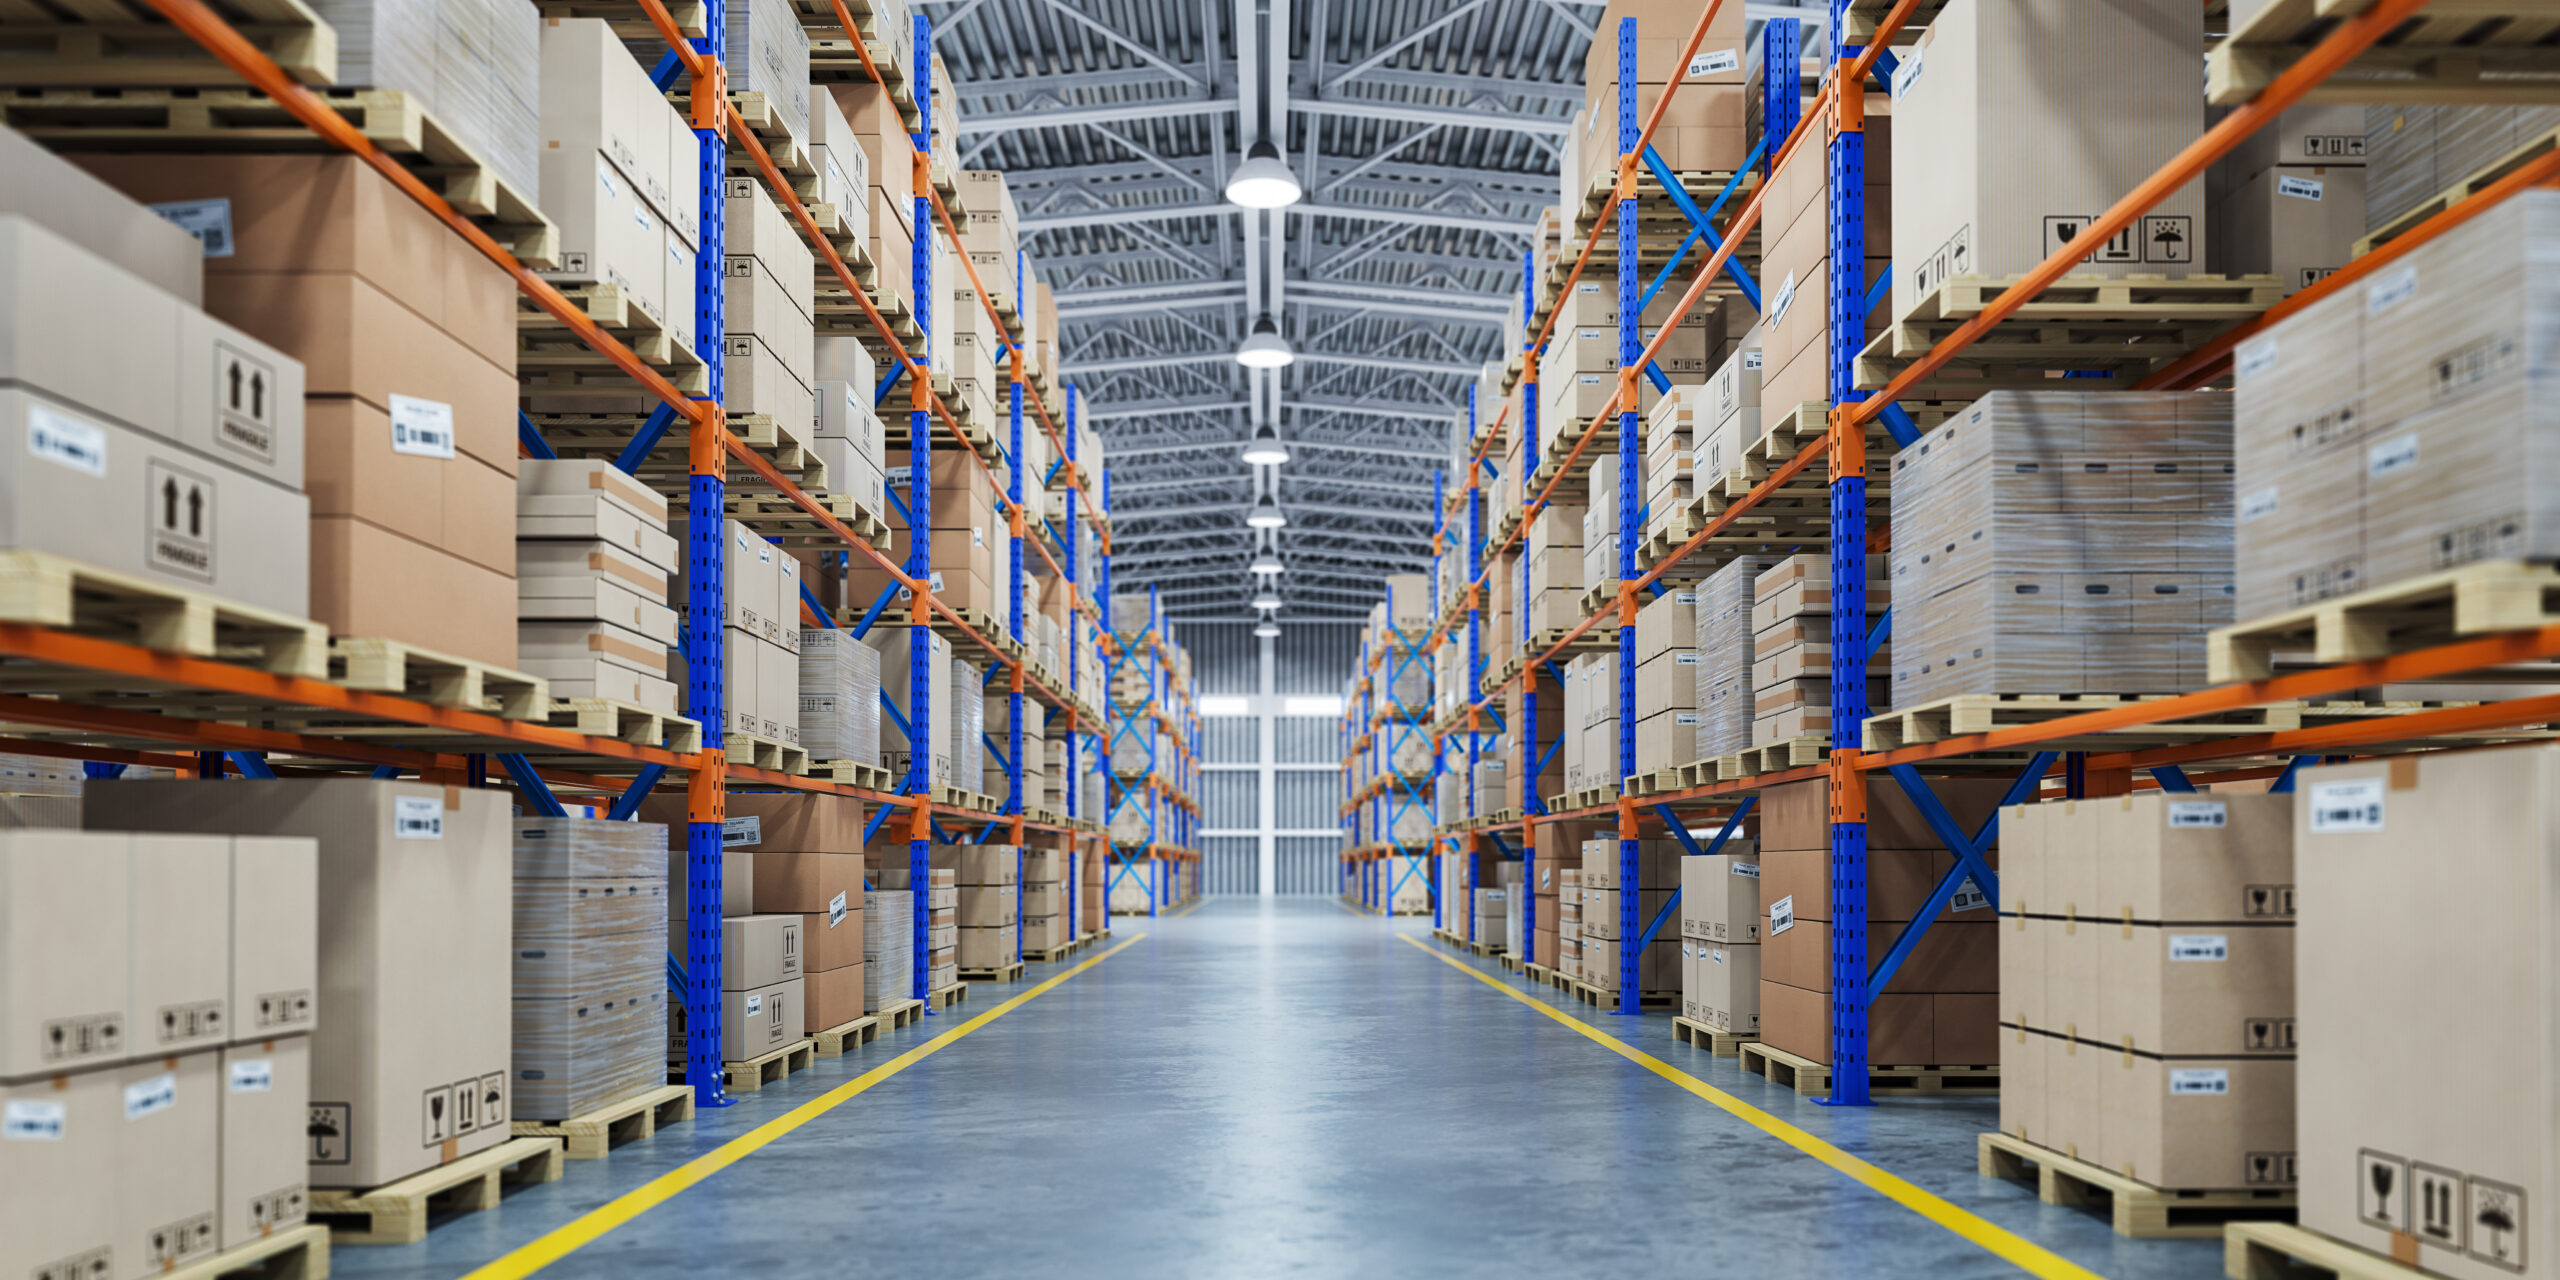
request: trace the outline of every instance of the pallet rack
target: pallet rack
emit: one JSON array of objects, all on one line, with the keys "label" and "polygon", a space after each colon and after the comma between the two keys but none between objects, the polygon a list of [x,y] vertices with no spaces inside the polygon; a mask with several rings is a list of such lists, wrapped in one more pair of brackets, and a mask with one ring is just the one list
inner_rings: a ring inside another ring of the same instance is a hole
[{"label": "pallet rack", "polygon": [[[2443,679],[2501,664],[2560,657],[2560,625],[2498,633],[1890,749],[1865,748],[1865,674],[1875,634],[1865,631],[1868,444],[1880,427],[1894,449],[1917,441],[1923,430],[1899,402],[2068,273],[2077,260],[2065,249],[2054,254],[1878,386],[1862,388],[1865,151],[1864,88],[1871,73],[1887,88],[1895,62],[1889,48],[1942,6],[1935,0],[1832,0],[1829,32],[1856,31],[1863,45],[1834,45],[1819,95],[1805,108],[1794,75],[1765,74],[1762,123],[1767,175],[1792,162],[1825,165],[1829,206],[1828,412],[1822,430],[1655,563],[1638,567],[1638,380],[1678,321],[1729,270],[1752,298],[1735,256],[1758,225],[1766,178],[1720,228],[1683,192],[1674,203],[1711,249],[1651,345],[1638,340],[1637,176],[1644,171],[1679,191],[1648,145],[1724,0],[1708,1],[1649,120],[1637,120],[1634,19],[1618,25],[1619,56],[1615,185],[1561,287],[1570,290],[1614,218],[1619,319],[1616,495],[1620,537],[1616,595],[1559,637],[1535,642],[1528,632],[1525,532],[1582,464],[1596,433],[1586,430],[1551,476],[1541,461],[1535,385],[1548,327],[1539,323],[1534,251],[1524,256],[1523,315],[1530,337],[1518,358],[1524,444],[1519,477],[1496,477],[1488,455],[1503,417],[1478,432],[1471,399],[1463,485],[1441,510],[1443,528],[1464,510],[1466,541],[1435,535],[1435,552],[1464,555],[1464,595],[1426,644],[1457,643],[1463,615],[1467,670],[1483,671],[1481,617],[1490,574],[1519,559],[1520,669],[1490,675],[1460,717],[1472,748],[1501,690],[1519,681],[1521,722],[1505,725],[1524,775],[1522,815],[1492,822],[1478,817],[1470,770],[1468,821],[1443,826],[1441,836],[1480,871],[1484,844],[1516,830],[1531,883],[1540,823],[1614,819],[1622,886],[1638,884],[1637,833],[1654,822],[1693,853],[1714,851],[1763,787],[1824,779],[1830,792],[1833,888],[1831,1105],[1870,1105],[1867,1008],[1969,876],[1997,901],[1997,882],[1981,855],[1996,836],[1996,817],[1977,833],[1959,829],[1923,776],[2026,754],[2005,802],[2034,798],[2061,761],[2065,796],[2193,789],[2182,767],[2215,762],[2229,779],[2274,777],[2283,790],[2302,761],[2373,744],[2426,740],[2548,722],[2560,715],[2560,697],[2530,697],[2132,749],[2060,751],[2095,734],[2391,683]],[[1816,463],[1827,463],[1833,705],[1827,751],[1821,761],[1657,791],[1634,771],[1634,622],[1641,595]],[[2244,102],[2093,222],[2086,235],[2111,237],[2343,69],[2357,67],[2424,8],[2428,0],[2351,0],[2321,8],[2338,19],[2277,53],[2252,52],[2257,72]],[[1619,795],[1606,803],[1551,813],[1537,793],[1539,671],[1616,623]],[[1954,861],[1914,923],[1878,961],[1867,956],[1866,791],[1882,771],[1907,792]],[[2239,345],[2290,314],[2349,287],[2520,189],[2560,182],[2560,154],[2546,154],[2352,262],[2334,275],[2226,330],[2133,383],[2139,389],[2193,389],[2226,372]],[[1617,1014],[1639,1013],[1638,957],[1678,906],[1673,901],[1649,922],[1637,917],[1639,894],[1620,893],[1620,967]],[[1803,35],[1796,19],[1774,18],[1761,31],[1764,68],[1796,68]],[[1520,485],[1520,518],[1497,532],[1484,528],[1483,496],[1495,481]],[[1722,831],[1702,846],[1688,822],[1722,815]],[[1685,260],[1685,248],[1640,296],[1649,301]],[[1523,902],[1523,935],[1535,935],[1535,895]]]},{"label": "pallet rack", "polygon": [[[1393,914],[1396,896],[1409,883],[1434,884],[1434,874],[1428,864],[1439,847],[1436,787],[1448,768],[1442,737],[1435,730],[1430,705],[1433,675],[1428,637],[1409,636],[1391,615],[1360,656],[1358,669],[1347,687],[1340,729],[1344,793],[1339,812],[1345,839],[1345,896],[1377,912]],[[1398,681],[1417,674],[1426,682],[1420,702],[1397,694]],[[1430,763],[1420,770],[1401,767],[1398,757],[1427,743]],[[1437,574],[1430,581],[1430,617],[1439,618]],[[1417,840],[1406,835],[1416,820],[1428,834]],[[1436,927],[1441,925],[1436,893],[1430,903]]]},{"label": "pallet rack", "polygon": [[[1060,460],[1036,488],[1066,491],[1066,529],[1027,504],[1023,468],[1014,466],[1001,499],[1009,520],[1008,627],[1021,634],[1027,546],[1070,585],[1067,671],[1063,689],[1032,673],[1020,652],[995,641],[931,592],[930,539],[915,538],[899,564],[734,430],[722,407],[724,190],[733,163],[760,178],[870,325],[893,368],[878,397],[908,381],[909,492],[902,506],[915,529],[931,527],[930,460],[936,418],[980,465],[1024,455],[1025,359],[1019,337],[982,286],[975,291],[1004,333],[1009,387],[1005,444],[968,432],[935,392],[921,344],[934,301],[931,238],[959,233],[930,155],[931,46],[931,21],[914,18],[911,69],[884,78],[843,0],[816,4],[803,20],[840,31],[866,78],[907,92],[917,225],[913,316],[903,328],[884,315],[745,118],[725,82],[723,0],[688,10],[690,36],[659,0],[639,0],[620,28],[661,39],[671,50],[652,74],[662,89],[681,84],[701,160],[701,241],[693,307],[707,380],[698,392],[679,387],[388,152],[202,0],[148,0],[156,14],[326,144],[358,156],[513,278],[526,302],[661,403],[611,457],[635,471],[658,450],[679,451],[688,536],[682,650],[688,666],[687,705],[701,722],[698,744],[683,750],[493,714],[479,707],[386,694],[40,622],[0,622],[0,659],[110,687],[111,694],[40,697],[0,692],[0,716],[49,731],[47,740],[0,740],[0,749],[91,762],[92,776],[111,776],[127,764],[269,777],[355,768],[463,785],[488,785],[493,756],[532,812],[562,814],[554,786],[611,797],[610,816],[628,820],[650,792],[681,787],[687,799],[688,936],[680,991],[688,1028],[684,1067],[702,1105],[721,1106],[721,837],[729,788],[846,795],[875,805],[866,839],[895,812],[906,815],[910,873],[925,881],[938,818],[986,822],[975,839],[1098,841],[1099,824],[1080,815],[1079,760],[1107,768],[1073,656],[1101,624],[1093,595],[1078,587],[1087,532],[1098,541],[1092,581],[1107,584],[1111,527],[1094,496],[1101,467],[1077,459],[1077,394],[1067,387],[1064,432],[1036,396],[1031,403]],[[803,588],[806,624],[866,628],[901,590],[911,596],[912,738],[930,742],[928,630],[970,643],[1002,671],[1011,714],[1006,793],[996,814],[936,797],[929,751],[914,753],[902,790],[879,790],[758,766],[733,754],[722,730],[722,530],[734,467],[744,487],[787,507],[808,541],[868,559],[896,582],[880,601],[836,615]],[[1025,694],[1064,723],[1067,747],[1066,821],[1031,821],[1022,788]],[[316,708],[330,728],[299,731],[183,717],[113,690],[178,690],[223,695],[220,715],[300,723]],[[912,924],[917,955],[926,952],[929,903],[916,894]],[[555,456],[530,419],[518,419],[524,452]],[[434,742],[431,748],[386,745],[386,728]],[[1076,919],[1078,886],[1069,883],[1066,910]],[[927,972],[917,966],[915,996],[924,997]]]},{"label": "pallet rack", "polygon": [[[1196,699],[1173,659],[1174,647],[1157,588],[1148,588],[1145,624],[1133,630],[1108,630],[1104,647],[1107,739],[1104,751],[1105,823],[1111,857],[1105,869],[1104,903],[1124,881],[1136,881],[1147,890],[1148,906],[1142,914],[1151,916],[1198,895],[1199,764],[1194,753],[1200,732]],[[1160,740],[1171,748],[1169,756],[1157,746]],[[1121,747],[1131,747],[1124,767]]]}]

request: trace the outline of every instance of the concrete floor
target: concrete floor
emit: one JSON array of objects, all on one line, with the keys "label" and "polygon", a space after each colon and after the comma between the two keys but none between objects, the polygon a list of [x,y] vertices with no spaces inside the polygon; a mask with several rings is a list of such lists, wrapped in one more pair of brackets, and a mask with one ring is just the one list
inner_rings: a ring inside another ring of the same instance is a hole
[{"label": "concrete floor", "polygon": [[[642,1280],[680,1276],[1152,1276],[1593,1274],[1633,1267],[1768,1277],[2012,1275],[2019,1268],[1439,960],[1395,935],[1427,935],[1429,922],[1354,915],[1330,899],[1215,899],[1179,918],[1117,921],[1115,942],[1146,938],[558,1260],[544,1274]],[[2095,1273],[2127,1280],[2219,1275],[2219,1241],[2124,1241],[2091,1213],[2039,1205],[2030,1189],[1976,1177],[1973,1135],[1996,1124],[1996,1100],[1890,1100],[1870,1110],[1828,1110],[1672,1040],[1668,1015],[1612,1018],[1548,993],[1535,997]],[[419,1246],[338,1249],[334,1270],[346,1277],[452,1277],[467,1274],[992,1007],[1059,968],[1036,965],[1024,987],[982,987],[958,1009],[599,1161],[573,1164],[563,1181],[515,1192],[498,1211],[451,1218]],[[1480,960],[1467,962],[1522,992],[1530,988]]]}]

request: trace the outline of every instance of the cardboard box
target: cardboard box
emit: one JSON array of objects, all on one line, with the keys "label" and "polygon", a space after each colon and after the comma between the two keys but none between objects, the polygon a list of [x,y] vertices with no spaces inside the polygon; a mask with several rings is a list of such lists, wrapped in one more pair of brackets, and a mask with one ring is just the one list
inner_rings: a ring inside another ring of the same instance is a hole
[{"label": "cardboard box", "polygon": [[112,1073],[121,1096],[123,1121],[115,1140],[119,1148],[115,1193],[117,1277],[145,1277],[210,1256],[218,1250],[220,1113],[222,1094],[222,1053],[211,1050],[175,1057],[154,1057],[124,1065]]},{"label": "cardboard box", "polygon": [[[1896,921],[1914,919],[1938,883],[1954,866],[1952,855],[1941,849],[1869,849],[1867,907],[1870,921]],[[1829,850],[1769,849],[1760,853],[1762,901],[1792,900],[1792,913],[1801,918],[1823,920],[1833,919],[1831,857]],[[1941,920],[1977,922],[1990,918],[1992,904],[1977,886],[1969,890],[1961,886]],[[2000,872],[1996,851],[1990,858],[1995,876]]]},{"label": "cardboard box", "polygon": [[118,1276],[113,1260],[122,1256],[118,1208],[122,1096],[115,1069],[100,1069],[0,1085],[0,1108],[5,1108],[13,1141],[0,1141],[0,1254],[0,1259],[15,1275],[102,1277]]},{"label": "cardboard box", "polygon": [[2165,925],[2134,923],[2088,930],[2096,953],[2097,1015],[2094,1026],[2082,1025],[2079,1035],[2096,1043],[2154,1055],[2227,1057],[2291,1054],[2297,1045],[2294,1006],[2294,932],[2292,924]]},{"label": "cardboard box", "polygon": [[670,573],[682,568],[683,547],[668,530],[665,514],[646,512],[600,488],[578,493],[514,493],[514,536],[519,539],[603,543],[628,550],[642,562]]},{"label": "cardboard box", "polygon": [[1013,963],[1019,958],[1019,935],[1013,922],[1009,920],[1000,926],[991,927],[963,926],[957,930],[958,965],[963,968],[982,969],[1000,968]]},{"label": "cardboard box", "polygon": [[127,1049],[136,1055],[171,1056],[221,1045],[233,1035],[229,964],[232,952],[231,841],[226,837],[149,834],[131,837],[129,918],[131,948],[129,1016],[133,1037]]},{"label": "cardboard box", "polygon": [[2109,1168],[2156,1187],[2174,1190],[2272,1190],[2294,1186],[2296,1167],[2294,1065],[2286,1060],[2159,1057],[2151,1054],[2085,1053],[2099,1071],[2100,1144]]},{"label": "cardboard box", "polygon": [[308,615],[342,636],[390,638],[430,651],[514,669],[517,657],[515,585],[512,577],[351,516],[330,516],[309,520],[310,575]]},{"label": "cardboard box", "polygon": [[231,1249],[306,1220],[308,1204],[307,1169],[311,1040],[305,1035],[230,1045],[220,1055],[218,1248]]},{"label": "cardboard box", "polygon": [[1728,853],[1681,858],[1681,935],[1698,940],[1737,944],[1757,944],[1762,916],[1760,867],[1750,840],[1728,839]]},{"label": "cardboard box", "polygon": [[516,481],[504,472],[466,456],[440,456],[405,446],[389,412],[353,397],[325,397],[307,402],[307,463],[303,478],[314,516],[353,516],[412,540],[434,546],[503,575],[515,574],[515,540],[506,514],[515,499]]},{"label": "cardboard box", "polygon": [[228,973],[232,1039],[236,1043],[309,1033],[316,1024],[318,881],[316,841],[308,837],[242,836],[231,838],[228,895],[231,919]]},{"label": "cardboard box", "polygon": [[530,541],[517,543],[520,597],[530,594],[551,594],[570,589],[550,584],[599,580],[634,592],[646,600],[663,605],[669,600],[669,574],[665,568],[649,563],[630,550],[599,541],[572,542]]},{"label": "cardboard box", "polygon": [[2048,1113],[2047,1053],[2049,1037],[2043,1032],[2004,1022],[2000,1028],[2000,1132],[2026,1141],[2053,1146],[2046,1121]]},{"label": "cardboard box", "polygon": [[[739,1062],[791,1045],[806,1036],[803,978],[795,978],[756,989],[723,991],[722,1061]],[[671,1047],[680,1060],[684,1044],[680,1010],[671,1010]]]},{"label": "cardboard box", "polygon": [[2215,208],[2210,231],[2218,249],[2215,270],[2227,275],[2272,274],[2282,280],[2288,296],[2333,273],[2353,256],[2353,245],[2366,231],[2365,172],[2363,166],[2289,165],[2258,172],[2239,183]]},{"label": "cardboard box", "polygon": [[498,793],[404,782],[233,779],[219,781],[124,781],[84,796],[84,821],[146,830],[211,831],[311,838],[318,846],[320,1016],[312,1042],[313,1125],[310,1153],[313,1185],[371,1187],[493,1144],[507,1136],[512,861],[505,800]]},{"label": "cardboard box", "polygon": [[118,264],[188,306],[200,306],[205,256],[228,238],[229,208],[178,207],[162,212],[142,205],[82,169],[68,157],[59,156],[14,130],[0,130],[0,214],[22,215],[100,259]]},{"label": "cardboard box", "polygon": [[[1759,808],[1759,839],[1762,850],[1829,850],[1828,782],[1813,780],[1764,790]],[[1870,787],[1868,828],[1870,849],[1935,849],[1943,859],[1943,846],[1898,784]],[[1933,779],[1931,790],[1961,828],[1972,833],[1994,812],[2007,784],[1998,780]]]},{"label": "cardboard box", "polygon": [[[1994,993],[1997,987],[1999,933],[1996,920],[1958,921],[1943,918],[1931,926],[1895,975],[1891,990],[1906,993]],[[1777,927],[1786,899],[1776,899],[1762,922],[1761,956],[1764,976],[1772,981],[1823,993],[1831,990],[1831,921],[1795,918],[1783,928]],[[1883,957],[1908,926],[1906,922],[1870,921],[1866,941],[1870,965]]]},{"label": "cardboard box", "polygon": [[802,917],[786,914],[765,914],[724,918],[722,984],[729,991],[767,988],[802,975]]}]

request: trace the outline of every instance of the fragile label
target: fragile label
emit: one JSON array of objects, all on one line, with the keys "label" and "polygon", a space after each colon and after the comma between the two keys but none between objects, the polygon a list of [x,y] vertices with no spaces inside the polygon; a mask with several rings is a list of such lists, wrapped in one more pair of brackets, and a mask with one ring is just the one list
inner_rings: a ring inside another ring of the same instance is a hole
[{"label": "fragile label", "polygon": [[2169,1072],[2168,1089],[2172,1096],[2221,1096],[2230,1093],[2229,1071],[2221,1068],[2172,1068]]},{"label": "fragile label", "polygon": [[2276,486],[2268,486],[2242,496],[2239,507],[2238,517],[2239,523],[2248,523],[2275,513],[2279,506],[2279,493]]},{"label": "fragile label", "polygon": [[2221,962],[2229,959],[2229,941],[2227,935],[2174,934],[2167,937],[2168,959],[2174,962]]},{"label": "fragile label", "polygon": [[1949,901],[1949,912],[1961,912],[1990,906],[1990,899],[1969,876],[1959,886]]},{"label": "fragile label", "polygon": [[2228,822],[2227,806],[2224,802],[2210,801],[2173,801],[2168,804],[2168,825],[2172,828],[2225,828]]},{"label": "fragile label", "polygon": [[61,1141],[65,1135],[68,1108],[65,1103],[37,1100],[10,1100],[0,1111],[0,1141]]},{"label": "fragile label", "polygon": [[1794,300],[1797,284],[1795,274],[1791,271],[1784,280],[1781,286],[1772,299],[1766,314],[1766,322],[1771,328],[1781,321]]},{"label": "fragile label", "polygon": [[839,926],[848,914],[848,893],[840,892],[830,899],[828,912],[830,929]]},{"label": "fragile label", "polygon": [[2370,477],[2378,479],[2415,466],[2419,458],[2419,442],[2416,433],[2408,433],[2373,445],[2368,448],[2368,472]]},{"label": "fragile label", "polygon": [[218,526],[213,483],[208,477],[153,458],[145,474],[145,501],[149,524],[147,554],[153,568],[207,582],[215,580],[214,532]]},{"label": "fragile label", "polygon": [[2235,378],[2244,380],[2265,372],[2274,366],[2279,356],[2279,341],[2272,336],[2243,345],[2235,354]]},{"label": "fragile label", "polygon": [[760,815],[749,816],[725,819],[723,824],[722,841],[724,848],[761,844]]},{"label": "fragile label", "polygon": [[1687,71],[1687,76],[1704,76],[1734,71],[1740,69],[1739,51],[1732,49],[1705,50],[1691,59]]},{"label": "fragile label", "polygon": [[2276,183],[2276,194],[2318,202],[2323,198],[2324,183],[2318,180],[2288,175],[2279,177]]},{"label": "fragile label", "polygon": [[1792,929],[1793,921],[1792,895],[1772,903],[1770,907],[1770,931],[1773,935]]},{"label": "fragile label", "polygon": [[456,457],[453,411],[449,404],[394,393],[388,397],[394,452],[447,459]]},{"label": "fragile label", "polygon": [[2315,783],[2310,790],[2310,829],[2314,834],[2378,832],[2384,828],[2385,781],[2380,777]]},{"label": "fragile label", "polygon": [[229,1091],[233,1093],[255,1093],[272,1091],[273,1085],[273,1065],[271,1060],[260,1059],[234,1060],[230,1065],[228,1080]]},{"label": "fragile label", "polygon": [[127,1086],[123,1092],[124,1110],[127,1121],[135,1121],[173,1109],[177,1100],[176,1081],[173,1073],[164,1073]]},{"label": "fragile label", "polygon": [[2418,275],[2415,263],[2410,263],[2376,276],[2368,287],[2368,314],[2378,316],[2406,302],[2416,294],[2418,287]]},{"label": "fragile label", "polygon": [[38,403],[30,402],[27,429],[27,448],[32,456],[96,477],[104,477],[107,467],[107,437],[104,430]]},{"label": "fragile label", "polygon": [[208,199],[161,203],[148,206],[154,213],[198,239],[206,258],[233,257],[235,246],[232,231],[231,206],[227,196]]}]

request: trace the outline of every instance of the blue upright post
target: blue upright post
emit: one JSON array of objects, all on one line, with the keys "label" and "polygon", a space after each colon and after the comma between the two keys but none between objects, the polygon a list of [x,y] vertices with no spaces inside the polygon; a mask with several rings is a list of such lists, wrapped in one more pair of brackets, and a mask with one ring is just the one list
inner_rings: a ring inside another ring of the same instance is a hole
[{"label": "blue upright post", "polygon": [[1515,728],[1514,760],[1519,761],[1523,857],[1523,882],[1528,896],[1523,903],[1523,929],[1528,945],[1524,965],[1535,962],[1537,923],[1537,859],[1534,829],[1543,807],[1538,793],[1540,769],[1536,655],[1530,651],[1531,628],[1530,558],[1525,547],[1527,523],[1538,517],[1532,480],[1540,455],[1538,432],[1538,345],[1535,339],[1535,290],[1532,254],[1523,253],[1522,308],[1526,338],[1520,387],[1523,454],[1517,465],[1524,547],[1518,559],[1518,586],[1514,606],[1517,622],[1515,639],[1522,659],[1522,704]]},{"label": "blue upright post", "polygon": [[[1467,770],[1464,789],[1464,818],[1480,818],[1484,807],[1477,791],[1481,749],[1478,714],[1472,709],[1479,698],[1476,675],[1482,664],[1479,578],[1482,572],[1484,496],[1480,478],[1481,468],[1469,462],[1466,493],[1468,516],[1465,553],[1461,559],[1467,585],[1467,645],[1461,671],[1461,695],[1468,707]],[[1469,939],[1473,942],[1477,887],[1481,885],[1483,860],[1480,837],[1471,828],[1466,840],[1469,868]],[[1482,410],[1474,384],[1469,386],[1467,405],[1467,447],[1473,456]]]},{"label": "blue upright post", "polygon": [[1636,821],[1626,789],[1635,772],[1635,633],[1633,608],[1642,454],[1639,443],[1638,374],[1643,346],[1639,323],[1637,214],[1631,175],[1641,133],[1636,110],[1637,20],[1623,17],[1618,33],[1618,104],[1617,299],[1619,312],[1619,386],[1616,545],[1619,577],[1617,647],[1618,768],[1621,779],[1617,826],[1619,858],[1618,903],[1619,1015],[1636,1016],[1641,1010],[1641,958],[1635,946],[1642,884]]},{"label": "blue upright post", "polygon": [[[723,776],[717,763],[697,770],[687,792],[686,1071],[700,1107],[728,1106],[723,1085],[723,882],[725,805]],[[701,724],[705,756],[722,761],[727,711],[723,699],[725,585],[725,459],[714,438],[716,430],[697,423],[689,426],[689,483],[687,497],[687,604],[681,647],[687,662],[688,706]],[[697,350],[707,367],[707,403],[719,404],[725,393],[721,355],[725,334],[725,138],[696,112],[694,135],[698,151],[700,226],[693,299]],[[707,0],[704,37],[693,40],[694,49],[716,64],[725,57],[724,0]]]},{"label": "blue upright post", "polygon": [[[1866,245],[1863,221],[1865,170],[1862,87],[1847,80],[1846,65],[1857,51],[1839,40],[1848,0],[1831,0],[1830,13],[1838,93],[1827,156],[1827,198],[1832,234],[1827,293],[1829,400],[1835,407],[1864,399],[1854,388],[1853,363],[1864,342]],[[1831,497],[1832,734],[1835,756],[1859,749],[1867,706],[1868,659],[1865,624],[1866,486],[1862,429],[1844,430],[1834,409]],[[1829,1105],[1869,1105],[1868,1017],[1871,1001],[1867,952],[1868,876],[1863,774],[1840,779],[1857,793],[1858,803],[1845,807],[1835,795],[1834,810],[1857,818],[1832,825],[1833,1087]]]},{"label": "blue upright post", "polygon": [[[1084,622],[1078,592],[1083,517],[1082,477],[1077,468],[1078,391],[1072,382],[1066,385],[1066,426],[1062,442],[1070,481],[1070,497],[1062,568],[1069,600],[1066,655],[1068,698],[1065,768],[1066,790],[1065,803],[1071,829],[1081,814],[1080,797],[1083,789],[1078,769],[1081,743],[1081,702],[1078,690],[1080,639]],[[1069,855],[1064,896],[1066,942],[1075,943],[1082,935],[1079,902],[1081,874]],[[1081,836],[1069,836],[1070,855],[1081,841]]]},{"label": "blue upright post", "polygon": [[[1007,352],[1010,364],[1009,409],[1009,483],[1010,511],[1009,633],[1018,642],[1023,634],[1025,571],[1023,542],[1026,526],[1024,511],[1026,456],[1024,452],[1022,354],[1019,346],[1008,341]],[[1023,791],[1024,762],[1024,666],[1018,659],[1010,663],[1009,717],[1010,751],[1006,769],[1008,792],[1005,812],[1014,817],[1011,834],[1016,851],[1016,959],[1023,959],[1022,927],[1028,915],[1024,892],[1023,817],[1026,807]],[[1019,310],[1020,293],[1017,286],[1016,295]]]},{"label": "blue upright post", "polygon": [[[930,554],[931,502],[931,377],[912,378],[909,436],[910,538],[905,573],[918,584],[909,635],[910,755],[908,790],[915,810],[909,845],[909,874],[911,897],[912,997],[923,1001],[930,995],[931,883],[929,812],[934,782],[934,709],[930,705]],[[913,354],[918,362],[930,360],[930,322],[934,307],[933,246],[935,234],[928,159],[931,143],[931,19],[919,14],[912,19],[912,77],[922,125],[912,137],[914,185],[919,192],[913,203],[915,229],[911,281],[919,339]]]}]

